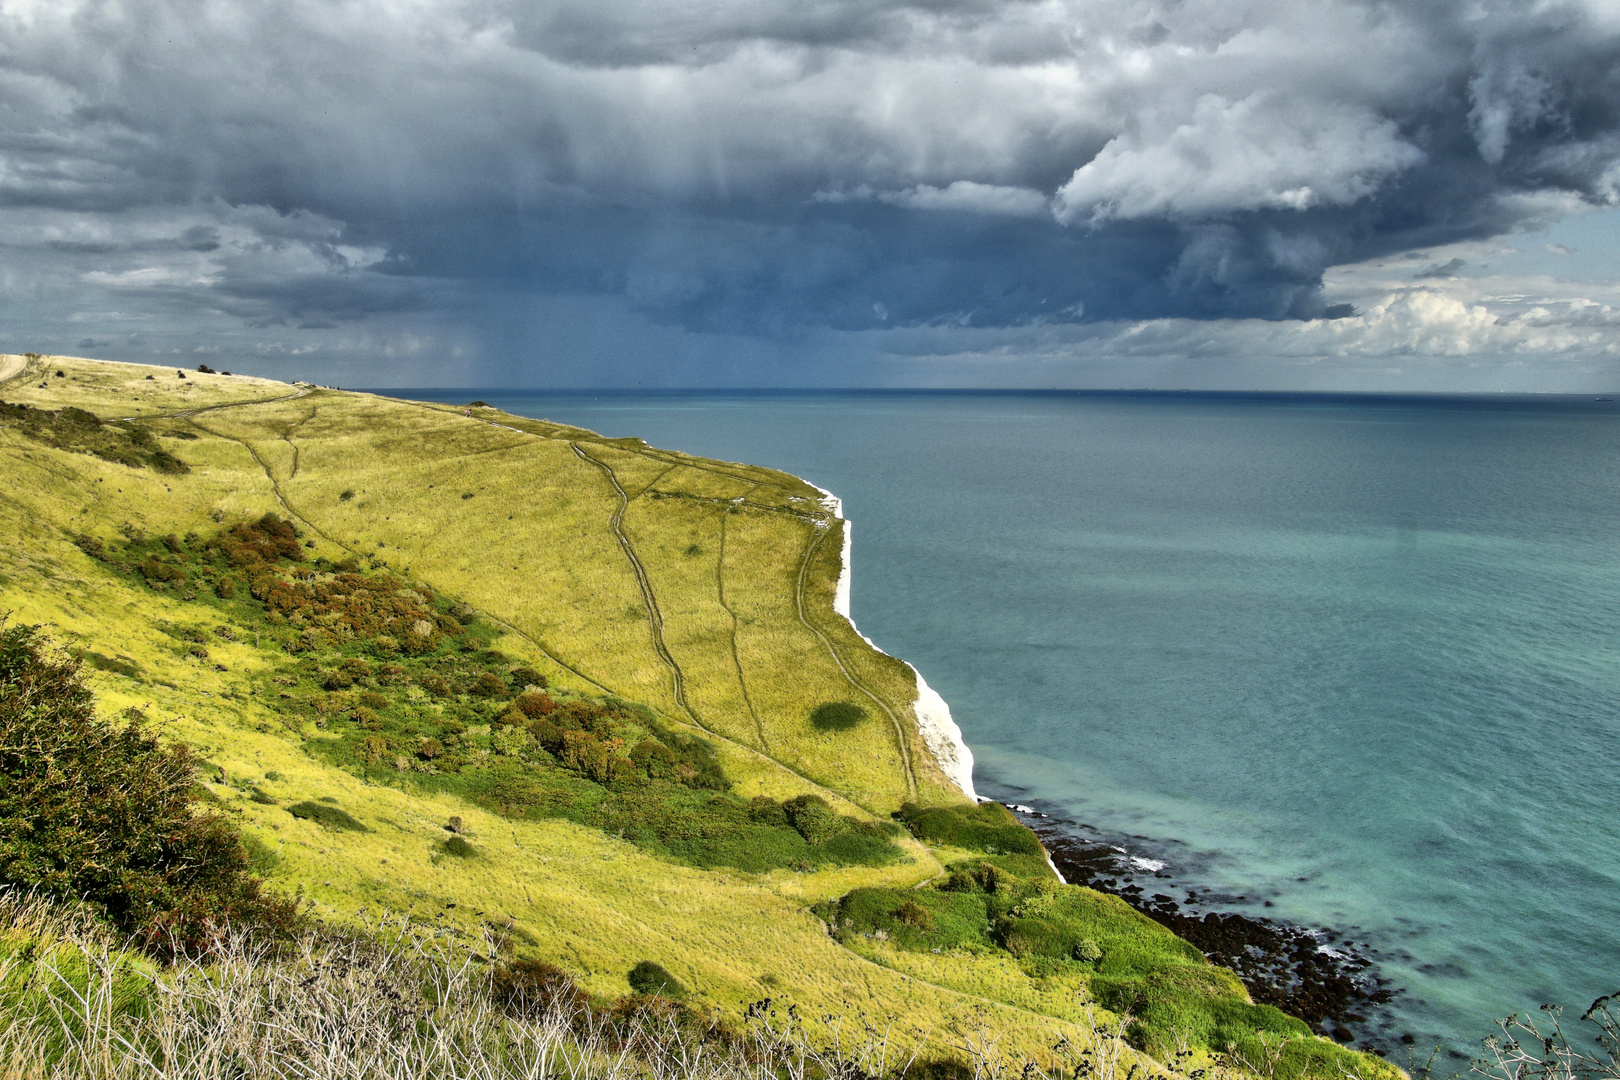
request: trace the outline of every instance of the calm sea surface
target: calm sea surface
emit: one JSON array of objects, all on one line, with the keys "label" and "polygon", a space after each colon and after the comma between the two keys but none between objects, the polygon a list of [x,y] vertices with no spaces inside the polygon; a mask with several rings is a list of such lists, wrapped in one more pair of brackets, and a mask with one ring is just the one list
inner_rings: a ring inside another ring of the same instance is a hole
[{"label": "calm sea surface", "polygon": [[476,396],[522,416],[545,417],[702,455],[781,467],[838,493],[854,526],[853,615],[884,650],[912,661],[949,703],[977,757],[980,792],[1061,812],[1159,860],[1236,910],[1351,931],[1401,988],[1392,1019],[1419,1044],[1469,1054],[1497,1016],[1555,1001],[1578,1011],[1620,982],[1620,411],[1589,399],[1328,398],[1160,395],[722,394],[619,396],[420,390],[397,393],[457,401]]}]

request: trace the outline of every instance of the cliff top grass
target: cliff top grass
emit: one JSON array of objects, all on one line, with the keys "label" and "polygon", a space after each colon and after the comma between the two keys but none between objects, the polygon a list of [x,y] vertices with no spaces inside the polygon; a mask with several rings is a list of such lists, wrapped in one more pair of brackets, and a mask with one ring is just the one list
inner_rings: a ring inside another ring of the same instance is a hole
[{"label": "cliff top grass", "polygon": [[[0,422],[0,608],[82,652],[103,710],[141,709],[165,738],[188,744],[202,761],[203,790],[251,839],[274,885],[303,889],[317,918],[346,923],[383,910],[476,948],[487,926],[504,927],[526,955],[569,971],[590,994],[623,996],[635,965],[656,962],[699,1006],[735,1016],[764,996],[794,1002],[812,1022],[861,1010],[943,1032],[973,1014],[1012,1051],[1092,1040],[1084,1009],[1101,1007],[1094,969],[1048,970],[1050,958],[995,923],[941,953],[903,948],[877,919],[833,933],[812,908],[863,890],[916,891],[918,908],[932,910],[954,862],[989,863],[1030,888],[1052,875],[992,811],[978,810],[933,766],[915,726],[916,681],[905,665],[871,648],[833,608],[843,528],[810,485],[776,471],[697,458],[493,410],[423,404],[239,377],[52,357],[24,357],[0,398],[39,417]],[[1187,956],[1171,993],[1243,1005],[1247,996]],[[130,446],[157,444],[178,467],[99,455],[90,434],[112,427]],[[1366,1077],[1388,1068],[1292,1030]]]}]

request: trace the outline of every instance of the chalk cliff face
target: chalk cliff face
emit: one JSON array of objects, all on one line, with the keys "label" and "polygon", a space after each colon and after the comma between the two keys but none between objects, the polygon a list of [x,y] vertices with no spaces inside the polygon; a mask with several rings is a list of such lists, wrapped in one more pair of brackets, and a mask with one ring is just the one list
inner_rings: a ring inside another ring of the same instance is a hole
[{"label": "chalk cliff face", "polygon": [[[930,687],[915,666],[905,661],[916,677],[917,695],[913,708],[917,725],[930,754],[943,773],[970,798],[977,799],[972,777],[974,760],[958,726],[952,718],[948,703]],[[827,509],[838,518],[842,528],[841,569],[835,592],[834,611],[843,617],[860,633],[851,615],[852,559],[852,522],[843,515],[841,498],[818,486]],[[873,648],[878,648],[866,635],[860,634]]]}]

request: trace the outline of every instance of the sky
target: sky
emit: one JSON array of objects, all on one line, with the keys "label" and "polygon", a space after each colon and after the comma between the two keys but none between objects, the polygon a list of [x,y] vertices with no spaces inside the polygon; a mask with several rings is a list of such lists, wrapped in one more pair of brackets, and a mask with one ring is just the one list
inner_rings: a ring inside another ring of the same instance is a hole
[{"label": "sky", "polygon": [[0,348],[215,368],[339,385],[573,388],[928,386],[1606,392],[1620,385],[1620,1],[1330,0],[0,0]]}]

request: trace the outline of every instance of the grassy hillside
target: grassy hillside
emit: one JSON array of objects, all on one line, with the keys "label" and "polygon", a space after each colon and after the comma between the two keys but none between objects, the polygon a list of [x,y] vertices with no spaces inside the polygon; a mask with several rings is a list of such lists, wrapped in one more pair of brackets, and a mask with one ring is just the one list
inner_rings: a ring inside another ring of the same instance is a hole
[{"label": "grassy hillside", "polygon": [[[1056,887],[1036,849],[1020,855],[934,766],[916,729],[912,672],[866,644],[832,608],[843,529],[807,483],[773,470],[701,459],[542,421],[247,378],[32,355],[0,387],[0,426],[0,609],[82,651],[104,712],[137,709],[206,759],[205,789],[260,844],[272,884],[304,890],[323,919],[348,921],[385,909],[477,939],[485,923],[507,928],[526,953],[567,968],[590,993],[622,996],[637,962],[659,962],[704,1005],[734,1016],[764,996],[793,1001],[811,1019],[863,1010],[949,1043],[978,1024],[1010,1052],[1041,1055],[1061,1038],[1087,1046],[1099,1006],[1142,1013],[1133,1041],[1163,1058],[1187,1045],[1186,1069],[1232,1041],[1257,1054],[1288,1040],[1293,1071],[1377,1073],[1388,1068],[1309,1036],[1302,1025],[1249,1005],[1240,985],[1137,914],[1070,889],[1044,920],[1021,907]],[[1081,941],[1136,942],[1101,965],[1075,952]],[[853,724],[813,724],[818,708],[844,701]]]}]

